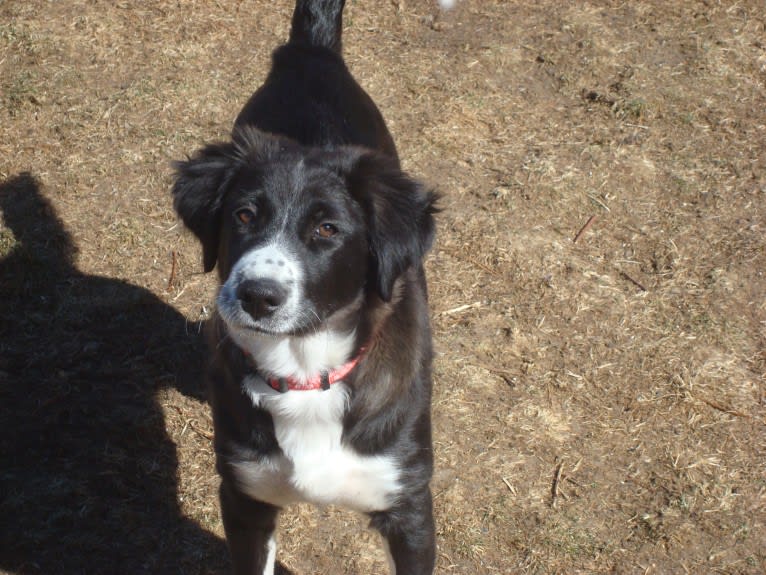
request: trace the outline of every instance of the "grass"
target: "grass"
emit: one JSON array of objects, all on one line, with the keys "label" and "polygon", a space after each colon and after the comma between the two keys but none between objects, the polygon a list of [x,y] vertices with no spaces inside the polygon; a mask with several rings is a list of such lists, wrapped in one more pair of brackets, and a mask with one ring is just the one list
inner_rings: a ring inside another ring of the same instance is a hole
[{"label": "grass", "polygon": [[3,96],[3,104],[8,114],[12,116],[18,114],[21,108],[28,104],[39,105],[38,92],[36,85],[37,81],[31,73],[24,71],[14,76],[2,86]]},{"label": "grass", "polygon": [[[757,2],[704,6],[650,1],[613,5],[465,1],[444,15],[427,2],[377,3],[365,0],[348,4],[345,51],[350,68],[378,102],[396,138],[405,168],[444,192],[438,240],[427,262],[437,355],[433,414],[437,469],[433,484],[439,536],[439,573],[714,572],[753,574],[764,572],[766,403],[766,277],[764,127],[762,8]],[[199,247],[178,225],[170,203],[171,162],[226,134],[237,111],[265,75],[274,45],[286,36],[291,3],[253,0],[234,6],[154,1],[141,6],[66,6],[35,1],[0,5],[0,204],[0,297],[10,311],[0,331],[0,420],[3,424],[0,512],[15,519],[12,531],[2,530],[1,573],[128,572],[226,573],[207,405],[198,380],[202,371],[197,322],[208,315],[217,282],[201,273]],[[361,519],[339,510],[299,507],[286,513],[280,527],[280,558],[298,574],[384,572],[385,558]],[[553,505],[552,487],[560,464],[559,492]],[[575,243],[573,239],[593,215],[597,218]]]}]

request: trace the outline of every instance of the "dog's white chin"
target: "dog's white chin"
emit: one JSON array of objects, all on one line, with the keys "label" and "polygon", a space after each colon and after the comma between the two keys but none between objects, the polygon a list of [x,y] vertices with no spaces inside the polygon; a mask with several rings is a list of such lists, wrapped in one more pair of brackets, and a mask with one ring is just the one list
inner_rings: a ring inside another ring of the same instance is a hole
[{"label": "dog's white chin", "polygon": [[356,338],[355,330],[344,332],[334,331],[330,329],[320,329],[305,335],[287,335],[271,334],[248,329],[234,328],[227,325],[229,334],[235,344],[252,357],[260,370],[274,377],[293,377],[297,379],[307,379],[323,371],[334,369],[348,361],[353,353]]},{"label": "dog's white chin", "polygon": [[255,320],[244,311],[238,301],[231,297],[231,290],[222,289],[218,297],[218,309],[229,335],[236,345],[253,358],[259,369],[273,377],[293,377],[297,379],[307,379],[323,371],[332,370],[347,362],[355,351],[356,327],[359,313],[364,301],[364,293],[361,289],[351,302],[324,318],[314,312],[305,311],[300,317],[314,317],[316,321],[307,325],[299,324],[295,314],[286,314],[292,321],[272,317],[262,320]]}]

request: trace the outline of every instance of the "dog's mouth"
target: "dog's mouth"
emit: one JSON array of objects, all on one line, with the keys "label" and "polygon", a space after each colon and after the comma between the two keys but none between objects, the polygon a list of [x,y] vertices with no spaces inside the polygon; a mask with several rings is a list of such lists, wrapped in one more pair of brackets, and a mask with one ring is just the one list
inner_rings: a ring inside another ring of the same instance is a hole
[{"label": "dog's mouth", "polygon": [[261,336],[284,337],[301,336],[309,334],[321,328],[323,323],[315,312],[293,313],[285,309],[276,309],[271,313],[260,317],[256,314],[250,313],[239,299],[230,297],[230,294],[222,290],[217,299],[217,306],[220,315],[229,330],[246,336]]},{"label": "dog's mouth", "polygon": [[244,323],[234,324],[226,322],[229,329],[236,330],[246,334],[250,334],[258,336],[285,337],[302,337],[318,331],[320,327],[319,325],[309,326],[302,326],[292,327],[288,329],[274,329],[249,323]]},{"label": "dog's mouth", "polygon": [[243,334],[270,336],[278,337],[302,335],[313,330],[311,326],[288,321],[277,321],[273,318],[263,319],[255,319],[240,306],[235,305],[233,308],[228,305],[223,305],[219,302],[218,309],[221,316],[230,331],[239,332]]},{"label": "dog's mouth", "polygon": [[286,306],[262,317],[249,313],[240,299],[231,296],[233,291],[222,289],[217,298],[218,312],[230,332],[237,333],[246,338],[263,336],[276,338],[287,337],[303,337],[310,336],[324,330],[343,332],[354,329],[359,320],[358,315],[364,300],[363,290],[350,302],[336,309],[322,311],[317,309],[303,298],[300,306]]}]

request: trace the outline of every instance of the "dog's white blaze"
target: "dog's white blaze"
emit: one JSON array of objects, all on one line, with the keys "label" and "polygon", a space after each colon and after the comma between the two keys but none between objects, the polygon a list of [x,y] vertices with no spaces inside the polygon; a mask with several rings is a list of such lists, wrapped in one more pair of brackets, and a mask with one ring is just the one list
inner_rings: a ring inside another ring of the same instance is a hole
[{"label": "dog's white blaze", "polygon": [[301,317],[301,308],[303,299],[303,268],[298,259],[281,246],[278,237],[274,242],[252,250],[241,256],[232,269],[227,280],[221,287],[218,297],[218,306],[224,320],[229,324],[233,331],[241,331],[240,325],[246,326],[255,322],[241,307],[236,292],[239,284],[247,280],[268,279],[279,283],[285,288],[288,294],[285,302],[270,317],[265,320],[270,331],[289,331]]},{"label": "dog's white blaze", "polygon": [[254,404],[262,407],[272,414],[277,440],[283,454],[255,462],[234,463],[236,476],[243,491],[252,497],[279,506],[303,501],[321,505],[335,504],[363,512],[388,509],[394,502],[400,488],[398,464],[393,456],[368,456],[358,454],[351,448],[342,444],[342,420],[347,404],[347,391],[343,383],[338,383],[328,390],[277,392],[254,378],[246,378],[244,385]]}]

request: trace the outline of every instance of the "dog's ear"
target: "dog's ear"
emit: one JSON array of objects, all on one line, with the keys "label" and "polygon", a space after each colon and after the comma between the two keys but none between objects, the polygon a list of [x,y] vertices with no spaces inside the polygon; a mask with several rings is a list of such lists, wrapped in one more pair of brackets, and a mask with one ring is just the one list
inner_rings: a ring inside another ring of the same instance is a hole
[{"label": "dog's ear", "polygon": [[351,163],[346,176],[350,192],[365,210],[369,229],[368,236],[374,262],[372,269],[376,289],[383,301],[390,301],[395,280],[411,266],[420,265],[422,259],[430,248],[434,237],[434,215],[438,210],[436,206],[437,194],[402,172],[394,159],[374,153],[360,153]]},{"label": "dog's ear", "polygon": [[205,272],[210,272],[216,265],[219,244],[221,223],[220,212],[225,194],[242,167],[246,166],[260,170],[275,158],[289,150],[300,147],[289,139],[263,132],[252,126],[235,127],[231,142],[211,144],[199,150],[187,160],[174,163],[176,178],[173,188],[174,206],[184,223],[199,239],[203,248],[203,263]]},{"label": "dog's ear", "polygon": [[234,143],[219,143],[209,145],[199,150],[191,157],[185,161],[175,162],[176,178],[172,191],[174,199],[174,207],[188,229],[196,235],[203,248],[203,263],[205,272],[210,272],[215,267],[217,256],[220,232],[220,210],[223,197],[240,164]]}]

